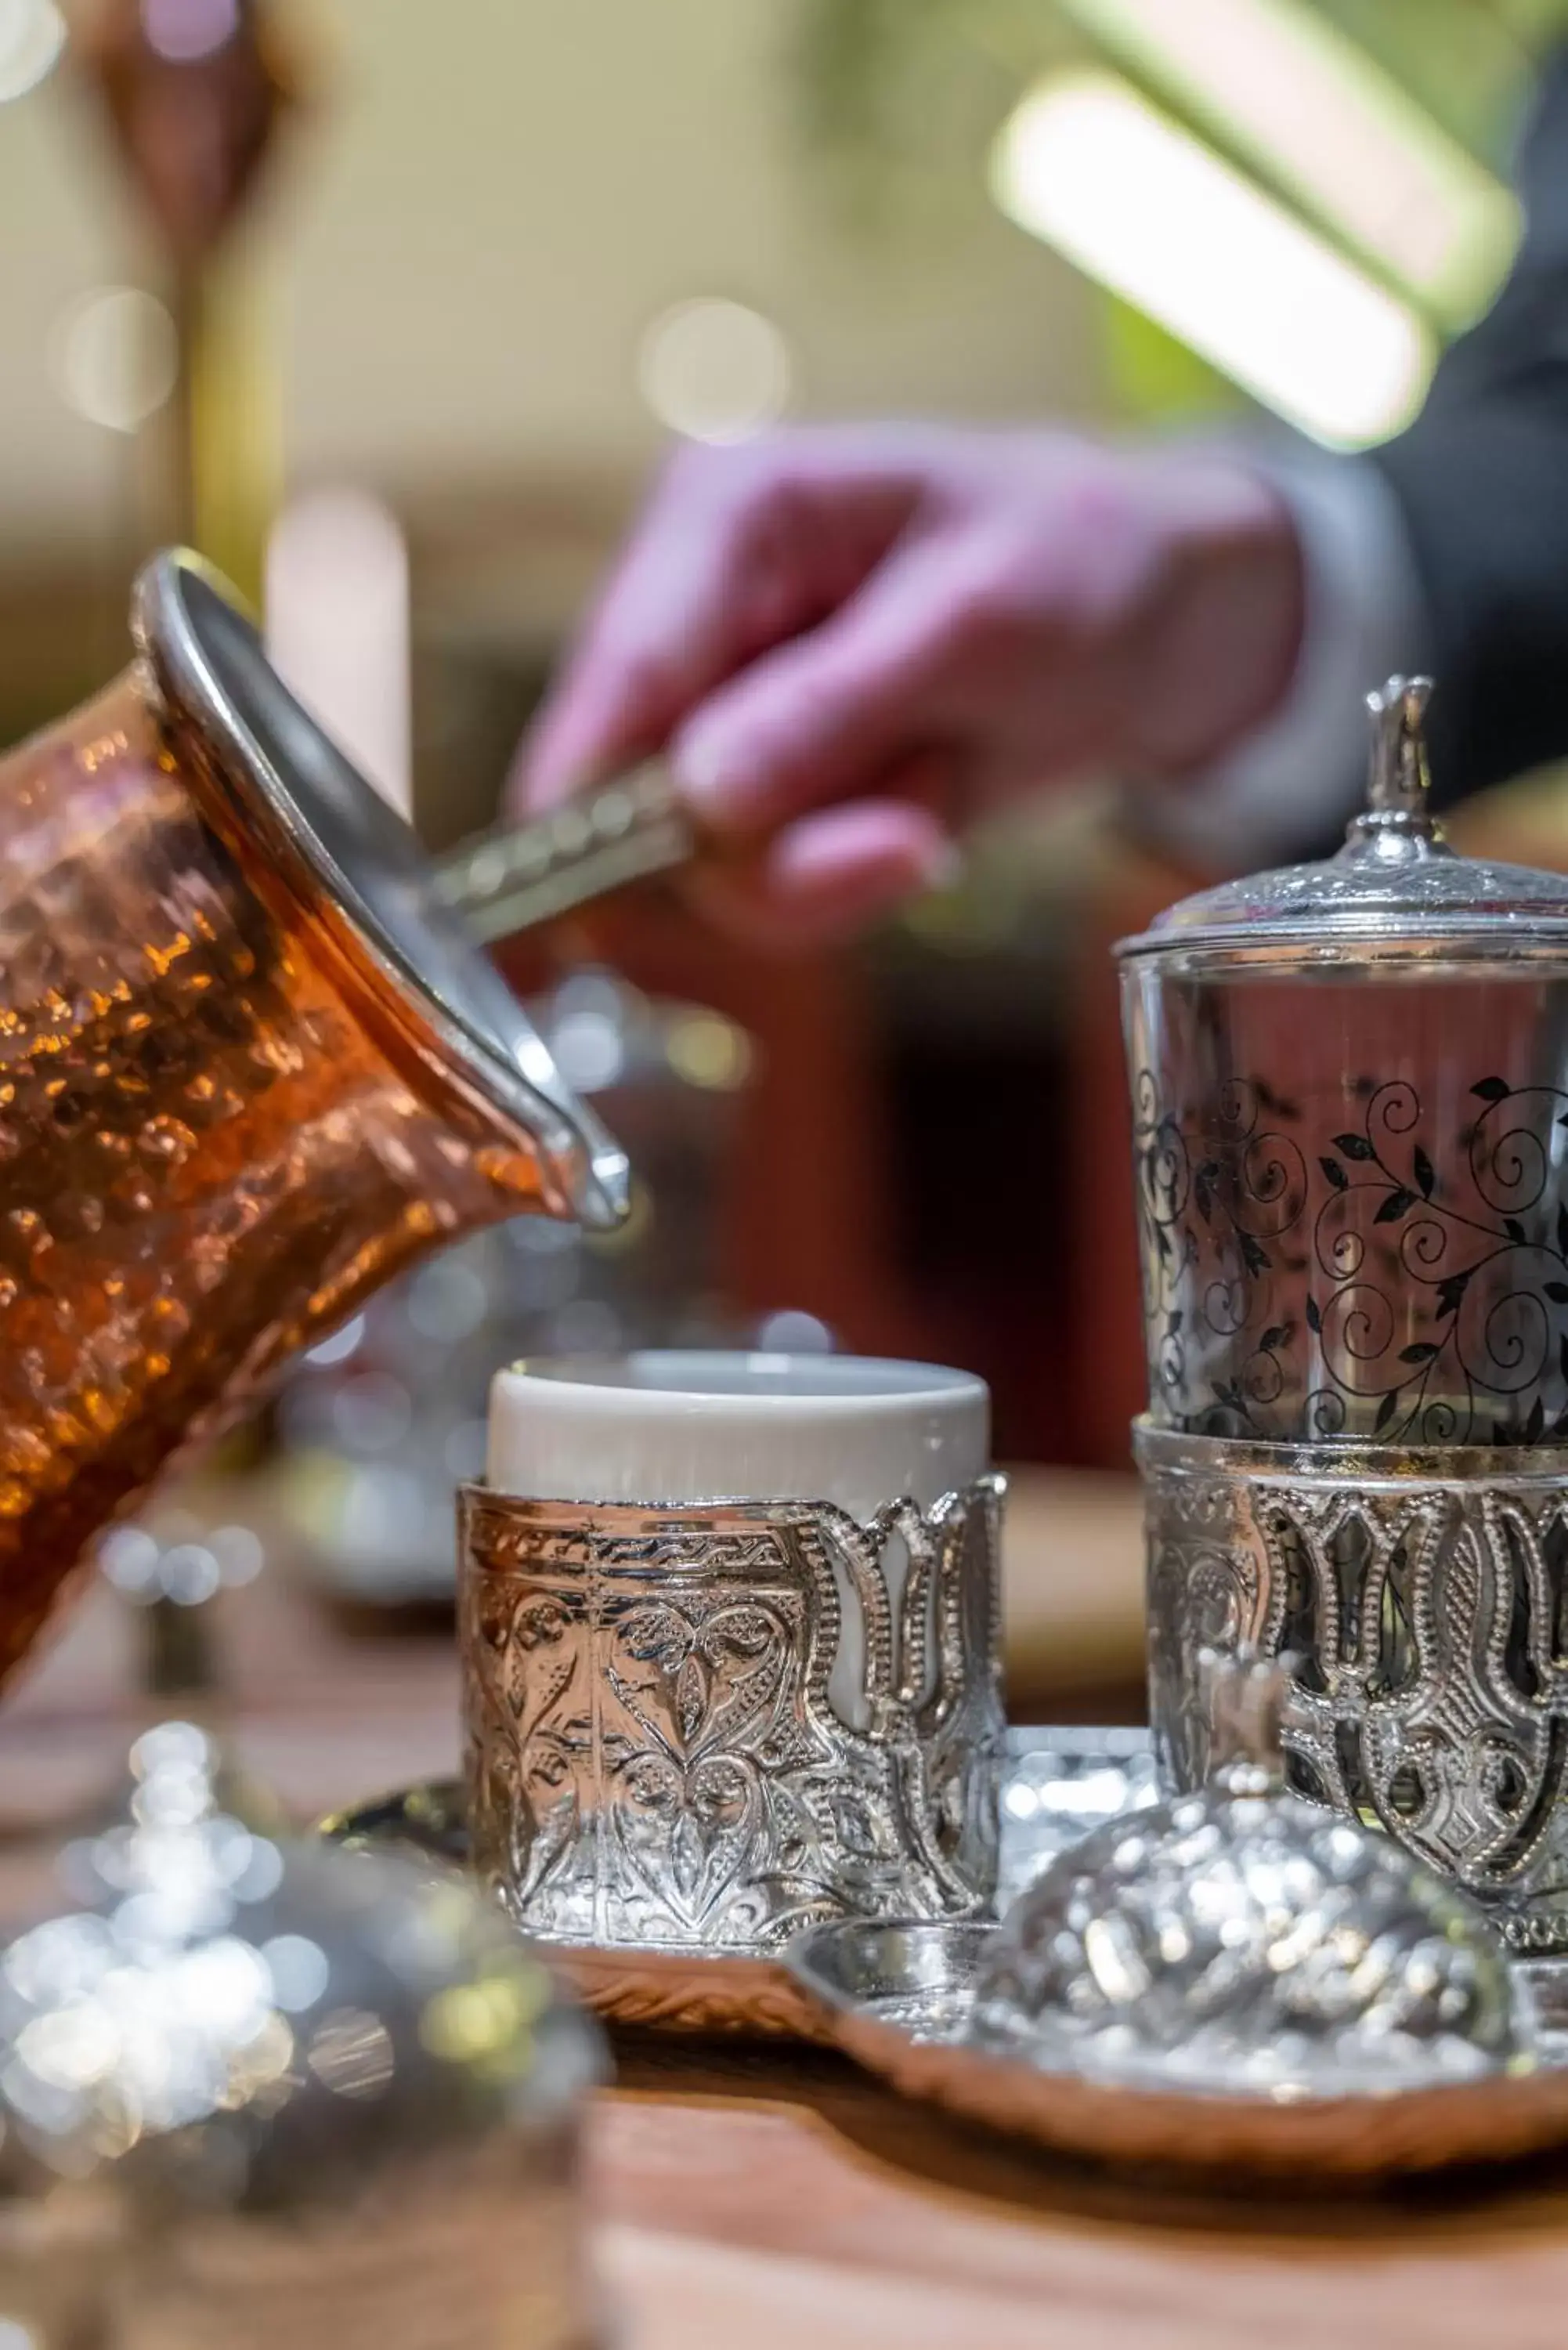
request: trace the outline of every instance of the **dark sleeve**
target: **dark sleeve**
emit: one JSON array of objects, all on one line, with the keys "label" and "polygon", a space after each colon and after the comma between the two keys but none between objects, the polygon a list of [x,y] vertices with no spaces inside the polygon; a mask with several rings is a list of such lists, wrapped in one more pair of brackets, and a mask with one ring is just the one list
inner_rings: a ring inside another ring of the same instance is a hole
[{"label": "dark sleeve", "polygon": [[1445,355],[1417,421],[1375,456],[1401,504],[1427,605],[1434,680],[1431,741],[1435,795],[1445,803],[1568,753],[1568,55],[1548,71],[1521,153],[1519,186],[1527,224],[1515,269],[1492,311]]}]

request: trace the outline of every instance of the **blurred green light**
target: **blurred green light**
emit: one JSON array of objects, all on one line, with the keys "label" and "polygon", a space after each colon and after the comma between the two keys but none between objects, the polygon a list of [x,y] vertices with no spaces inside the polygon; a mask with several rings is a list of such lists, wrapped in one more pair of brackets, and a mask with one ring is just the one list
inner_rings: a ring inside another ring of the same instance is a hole
[{"label": "blurred green light", "polygon": [[1422,109],[1370,56],[1304,0],[1060,0],[1064,12],[1084,32],[1220,142],[1451,330],[1484,308],[1501,281],[1518,241],[1521,215],[1511,193]]},{"label": "blurred green light", "polygon": [[992,192],[1001,210],[1188,344],[1260,402],[1330,446],[1362,447],[1398,431],[1418,407],[1435,361],[1435,340],[1420,316],[1116,76],[1075,70],[1048,78],[1027,95],[1000,132],[992,157]]}]

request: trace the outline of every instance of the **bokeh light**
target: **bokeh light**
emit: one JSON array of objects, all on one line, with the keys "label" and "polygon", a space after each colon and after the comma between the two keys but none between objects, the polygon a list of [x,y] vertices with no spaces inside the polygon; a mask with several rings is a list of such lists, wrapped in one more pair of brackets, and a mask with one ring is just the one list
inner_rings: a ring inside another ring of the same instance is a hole
[{"label": "bokeh light", "polygon": [[825,1354],[834,1351],[834,1336],[828,1326],[819,1318],[801,1309],[783,1309],[763,1317],[755,1333],[755,1349],[766,1355],[792,1356]]},{"label": "bokeh light", "polygon": [[275,1936],[261,1945],[260,1955],[268,1970],[275,2005],[286,2013],[296,2014],[313,2006],[326,1994],[330,1976],[330,1964],[326,1953],[314,1939],[295,1932]]},{"label": "bokeh light", "polygon": [[174,323],[167,308],[151,294],[132,286],[109,286],[92,291],[73,305],[57,325],[51,354],[53,377],[65,402],[83,419],[111,431],[133,433],[169,400],[178,377],[178,344]]},{"label": "bokeh light", "polygon": [[356,1353],[366,1332],[366,1316],[361,1313],[354,1316],[338,1330],[305,1352],[302,1359],[312,1366],[327,1367],[348,1361]]},{"label": "bokeh light", "polygon": [[992,192],[1007,215],[1144,311],[1272,411],[1329,445],[1356,447],[1382,439],[1408,421],[1419,403],[1437,355],[1434,340],[1417,315],[1116,76],[1072,70],[1045,80],[1024,99],[1000,133],[992,157]]},{"label": "bokeh light", "polygon": [[667,1042],[667,1055],[673,1072],[691,1085],[707,1090],[731,1091],[743,1086],[752,1071],[752,1048],[746,1035],[736,1024],[711,1012],[694,1010],[682,1013],[670,1025]]},{"label": "bokeh light", "polygon": [[402,816],[412,815],[410,577],[408,548],[399,518],[379,497],[348,484],[319,487],[291,501],[272,526],[265,556],[265,629],[268,655],[286,683],[347,756]]},{"label": "bokeh light", "polygon": [[46,78],[62,55],[67,35],[66,21],[52,0],[0,0],[0,104],[24,96]]},{"label": "bokeh light", "polygon": [[788,349],[781,331],[772,321],[746,306],[719,297],[704,297],[680,303],[658,317],[645,331],[638,354],[637,382],[649,409],[670,430],[687,439],[711,443],[735,443],[756,435],[779,420],[789,401],[792,372]]},{"label": "bokeh light", "polygon": [[1219,128],[1226,144],[1391,276],[1397,285],[1436,306],[1452,323],[1462,323],[1494,293],[1518,238],[1518,203],[1362,45],[1310,0],[1063,0],[1068,16],[1128,62],[1135,77],[1147,72],[1187,119]]},{"label": "bokeh light", "polygon": [[142,0],[140,14],[143,31],[150,46],[162,57],[176,63],[192,62],[213,54],[231,39],[239,26],[239,0]]}]

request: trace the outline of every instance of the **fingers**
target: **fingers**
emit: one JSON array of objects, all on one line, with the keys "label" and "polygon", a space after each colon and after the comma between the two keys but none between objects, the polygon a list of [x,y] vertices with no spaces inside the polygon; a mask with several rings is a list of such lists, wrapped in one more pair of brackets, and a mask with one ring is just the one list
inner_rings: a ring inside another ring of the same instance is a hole
[{"label": "fingers", "polygon": [[845,805],[800,820],[774,840],[766,861],[766,880],[770,900],[789,920],[847,929],[928,890],[951,883],[961,866],[957,847],[937,816],[909,801],[869,800]]},{"label": "fingers", "polygon": [[514,808],[548,805],[659,747],[711,690],[750,660],[818,619],[855,588],[895,536],[910,495],[909,481],[888,468],[857,465],[853,444],[841,437],[782,434],[753,451],[694,452],[670,467],[610,586],[515,764],[506,796]]},{"label": "fingers", "polygon": [[525,806],[547,806],[659,746],[680,717],[733,665],[740,596],[725,597],[723,585],[742,565],[739,514],[721,512],[704,519],[673,474],[650,505],[608,590],[593,616],[519,756],[512,783]]},{"label": "fingers", "polygon": [[714,830],[742,837],[761,835],[813,808],[885,794],[888,772],[927,755],[941,755],[960,713],[953,673],[971,639],[944,573],[940,541],[889,556],[858,592],[821,626],[767,653],[714,691],[676,736],[671,755],[691,803]]},{"label": "fingers", "polygon": [[687,885],[707,918],[750,946],[788,952],[851,935],[918,895],[950,883],[961,867],[958,848],[939,817],[914,801],[898,798],[858,801],[807,816],[780,833],[742,867],[704,871]]}]

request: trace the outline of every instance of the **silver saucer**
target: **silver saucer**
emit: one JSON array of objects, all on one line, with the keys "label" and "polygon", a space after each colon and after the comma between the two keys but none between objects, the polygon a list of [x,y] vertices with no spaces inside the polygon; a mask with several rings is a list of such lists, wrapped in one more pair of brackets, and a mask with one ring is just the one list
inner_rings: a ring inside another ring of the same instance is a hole
[{"label": "silver saucer", "polygon": [[[825,2039],[836,2037],[819,2003],[805,1996],[776,1950],[720,1953],[700,1947],[547,1942],[541,1945],[589,2006],[620,2026],[708,2033]],[[1061,1849],[1108,1819],[1156,1800],[1152,1751],[1142,1730],[1022,1727],[1008,1731],[999,1806],[1002,1831],[997,1904],[1003,1908]],[[367,1849],[400,1848],[461,1867],[469,1857],[462,1784],[450,1780],[418,1783],[323,1820],[318,1832],[333,1840]]]},{"label": "silver saucer", "polygon": [[976,1976],[994,1924],[842,1924],[814,1929],[793,1943],[785,1963],[838,2046],[899,2091],[1052,2150],[1115,2164],[1155,2165],[1178,2169],[1359,2178],[1514,2158],[1568,2142],[1568,1967],[1558,1961],[1521,1962],[1516,1970],[1530,2025],[1530,2068],[1459,2084],[1373,2094],[1302,2098],[1159,2091],[1096,2080],[1069,2069],[1047,2070],[983,2050],[968,2037]]}]

